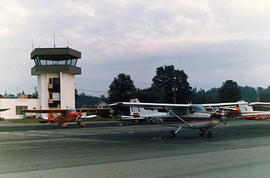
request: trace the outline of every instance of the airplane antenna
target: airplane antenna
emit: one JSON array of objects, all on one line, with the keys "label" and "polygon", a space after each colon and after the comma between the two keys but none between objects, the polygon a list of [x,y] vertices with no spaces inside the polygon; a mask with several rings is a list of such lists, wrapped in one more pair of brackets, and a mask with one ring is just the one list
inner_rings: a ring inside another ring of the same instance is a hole
[{"label": "airplane antenna", "polygon": [[34,44],[34,39],[32,37],[32,50],[33,52]]},{"label": "airplane antenna", "polygon": [[55,40],[55,31],[54,34],[54,49],[56,47]]}]

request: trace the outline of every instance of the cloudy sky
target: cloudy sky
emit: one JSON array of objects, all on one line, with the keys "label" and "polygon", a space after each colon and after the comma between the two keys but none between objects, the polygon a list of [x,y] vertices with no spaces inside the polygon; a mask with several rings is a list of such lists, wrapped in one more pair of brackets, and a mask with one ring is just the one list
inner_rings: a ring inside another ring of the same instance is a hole
[{"label": "cloudy sky", "polygon": [[246,85],[254,87],[267,87],[270,83],[270,1],[262,0],[258,2],[251,0],[223,0],[217,1],[201,0],[92,0],[1,0],[0,11],[0,58],[1,62],[0,69],[0,93],[15,93],[23,90],[31,94],[37,84],[36,76],[31,76],[30,70],[34,63],[29,57],[33,47],[53,47],[53,37],[55,32],[57,47],[70,47],[82,52],[82,59],[78,62],[78,66],[82,67],[82,75],[76,77],[76,88],[86,90],[89,94],[98,95],[105,94],[114,77],[121,73],[130,74],[137,88],[146,88],[150,86],[157,67],[164,65],[174,65],[176,69],[184,70],[189,77],[189,81],[192,87],[208,89],[214,87],[220,87],[225,80],[232,79],[240,85]]}]

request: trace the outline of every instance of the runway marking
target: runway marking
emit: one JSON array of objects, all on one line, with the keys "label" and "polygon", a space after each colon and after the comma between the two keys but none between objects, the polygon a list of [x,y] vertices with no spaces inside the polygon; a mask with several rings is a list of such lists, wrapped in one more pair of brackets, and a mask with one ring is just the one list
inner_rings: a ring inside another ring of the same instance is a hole
[{"label": "runway marking", "polygon": [[82,142],[82,141],[86,142],[93,141],[97,142],[98,141],[104,142],[104,140],[92,139],[87,139],[71,138],[50,138],[52,139],[48,139],[34,140],[24,140],[8,141],[0,142],[0,145],[16,144],[33,143],[38,143],[53,142],[57,141],[57,143],[62,141],[63,142],[70,142],[70,141],[74,142],[78,141],[76,142]]},{"label": "runway marking", "polygon": [[12,135],[19,135],[24,136],[25,134],[17,132],[0,132],[0,134],[10,135],[14,134]]},{"label": "runway marking", "polygon": [[0,132],[0,134],[9,135],[13,135],[28,136],[40,136],[45,137],[46,135],[46,137],[50,135],[40,134],[30,134],[32,133],[28,134],[27,133],[25,134],[26,133],[14,132]]},{"label": "runway marking", "polygon": [[27,136],[37,136],[48,137],[50,135],[38,134],[27,134]]}]

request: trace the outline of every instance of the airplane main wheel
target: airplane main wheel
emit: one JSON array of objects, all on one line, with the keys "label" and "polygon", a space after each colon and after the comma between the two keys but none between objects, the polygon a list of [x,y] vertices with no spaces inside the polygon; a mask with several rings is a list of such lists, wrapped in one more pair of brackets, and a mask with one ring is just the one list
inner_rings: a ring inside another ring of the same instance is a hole
[{"label": "airplane main wheel", "polygon": [[85,127],[85,123],[81,122],[83,123],[80,123],[80,127]]},{"label": "airplane main wheel", "polygon": [[174,138],[176,135],[174,131],[170,131],[169,133],[169,137],[172,138]]},{"label": "airplane main wheel", "polygon": [[201,136],[199,137],[204,137],[205,133],[205,131],[201,129],[199,135]]},{"label": "airplane main wheel", "polygon": [[211,138],[212,134],[210,131],[207,131],[206,133],[206,137],[209,138]]},{"label": "airplane main wheel", "polygon": [[78,120],[77,123],[80,127],[81,123],[80,120],[79,122]]}]

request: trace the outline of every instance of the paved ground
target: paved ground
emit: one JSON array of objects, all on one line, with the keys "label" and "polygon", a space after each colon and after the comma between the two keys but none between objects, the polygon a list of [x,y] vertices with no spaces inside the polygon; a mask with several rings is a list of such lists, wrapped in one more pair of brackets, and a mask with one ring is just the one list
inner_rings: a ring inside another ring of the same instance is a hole
[{"label": "paved ground", "polygon": [[0,126],[0,177],[94,177],[269,177],[270,173],[270,121],[232,121],[230,127],[226,127],[221,125],[214,129],[215,134],[211,139],[198,137],[194,131],[186,131],[179,135],[174,139],[168,138],[168,128],[161,126],[119,126],[99,125],[96,127],[90,124],[84,129],[78,128],[60,129],[55,127],[51,128],[44,126],[37,125],[25,126]]}]

